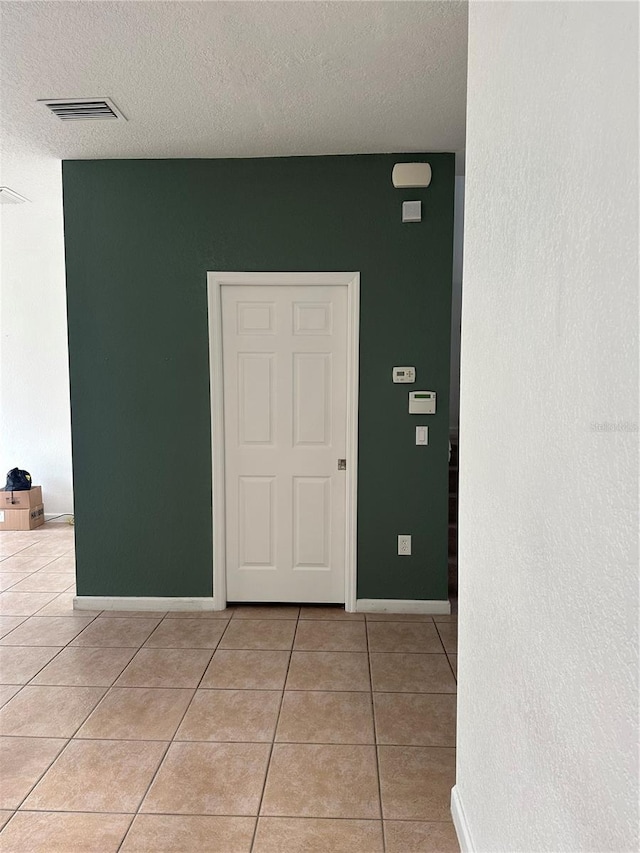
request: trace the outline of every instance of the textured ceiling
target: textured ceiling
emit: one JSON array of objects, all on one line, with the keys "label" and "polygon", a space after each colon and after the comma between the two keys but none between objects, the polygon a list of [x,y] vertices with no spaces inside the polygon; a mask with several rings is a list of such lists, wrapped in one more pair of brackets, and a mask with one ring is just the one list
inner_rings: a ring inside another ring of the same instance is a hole
[{"label": "textured ceiling", "polygon": [[[465,135],[467,31],[467,3],[447,0],[440,2],[1,2],[2,124],[5,145],[64,158],[250,157],[374,152],[455,151],[461,170]],[[62,123],[36,99],[110,96],[129,120]]]}]

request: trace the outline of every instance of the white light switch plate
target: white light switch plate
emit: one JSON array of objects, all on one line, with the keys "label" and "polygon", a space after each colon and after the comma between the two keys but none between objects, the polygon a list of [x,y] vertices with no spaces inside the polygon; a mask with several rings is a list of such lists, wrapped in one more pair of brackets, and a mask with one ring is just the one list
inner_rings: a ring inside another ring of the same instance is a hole
[{"label": "white light switch plate", "polygon": [[415,441],[416,445],[424,446],[428,445],[428,426],[416,426],[416,439]]}]

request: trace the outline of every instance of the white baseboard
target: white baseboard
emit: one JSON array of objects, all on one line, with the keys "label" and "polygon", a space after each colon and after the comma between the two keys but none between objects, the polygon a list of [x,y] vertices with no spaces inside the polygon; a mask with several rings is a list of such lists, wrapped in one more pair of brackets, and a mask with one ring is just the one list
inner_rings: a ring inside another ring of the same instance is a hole
[{"label": "white baseboard", "polygon": [[449,600],[413,600],[379,599],[357,599],[356,604],[356,612],[385,613],[431,614],[436,615],[448,615],[451,611],[451,606]]},{"label": "white baseboard", "polygon": [[459,844],[461,849],[461,853],[474,853],[475,849],[471,840],[469,829],[457,786],[453,786],[451,794],[451,813]]},{"label": "white baseboard", "polygon": [[73,602],[74,610],[107,610],[111,611],[120,610],[125,611],[129,610],[142,611],[207,611],[216,609],[213,598],[183,597],[144,597],[112,596],[75,596]]}]

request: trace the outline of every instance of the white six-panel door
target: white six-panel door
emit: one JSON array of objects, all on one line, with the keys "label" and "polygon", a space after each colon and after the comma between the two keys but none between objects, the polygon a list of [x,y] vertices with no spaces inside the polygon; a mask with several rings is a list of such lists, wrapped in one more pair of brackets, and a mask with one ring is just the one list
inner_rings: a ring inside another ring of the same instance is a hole
[{"label": "white six-panel door", "polygon": [[301,285],[221,285],[225,459],[225,511],[227,600],[233,601],[345,602],[346,473],[338,468],[338,460],[347,457],[347,286]]}]

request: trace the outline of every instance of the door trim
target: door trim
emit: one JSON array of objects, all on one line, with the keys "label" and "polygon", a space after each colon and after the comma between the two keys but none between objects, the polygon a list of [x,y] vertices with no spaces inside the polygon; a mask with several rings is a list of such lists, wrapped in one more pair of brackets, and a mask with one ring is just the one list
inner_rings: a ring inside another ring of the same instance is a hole
[{"label": "door trim", "polygon": [[345,568],[345,610],[351,613],[356,611],[357,568],[357,490],[359,367],[359,314],[360,272],[283,273],[269,272],[211,272],[207,273],[212,457],[213,588],[214,610],[223,610],[226,606],[226,535],[225,490],[225,456],[221,286],[292,285],[347,286],[347,437]]}]

